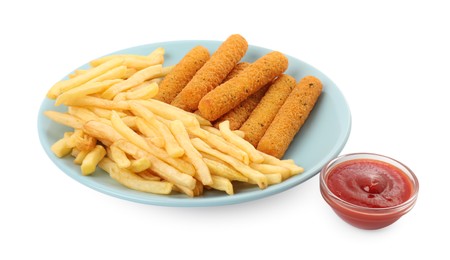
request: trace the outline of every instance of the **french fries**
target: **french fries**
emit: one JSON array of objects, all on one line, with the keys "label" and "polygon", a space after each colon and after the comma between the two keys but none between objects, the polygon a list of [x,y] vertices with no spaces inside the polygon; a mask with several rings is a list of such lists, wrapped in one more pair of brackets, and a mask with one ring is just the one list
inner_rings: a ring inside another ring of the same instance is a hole
[{"label": "french fries", "polygon": [[184,150],[188,159],[192,164],[196,170],[199,178],[203,185],[212,185],[213,181],[207,165],[203,160],[202,156],[199,151],[196,150],[190,141],[189,136],[181,121],[179,120],[175,120],[170,123],[170,129],[178,142]]},{"label": "french fries", "polygon": [[54,99],[64,92],[79,86],[109,71],[114,68],[119,66],[123,64],[123,58],[114,58],[96,67],[92,68],[80,75],[71,79],[60,81],[51,88],[47,94],[48,98]]},{"label": "french fries", "polygon": [[77,70],[66,79],[57,83],[47,92],[48,97],[55,100],[55,106],[62,105],[67,107],[67,112],[45,111],[45,115],[54,121],[73,129],[52,145],[51,149],[57,157],[74,156],[73,163],[80,166],[80,175],[102,174],[95,170],[100,168],[123,186],[139,191],[157,194],[170,194],[180,192],[190,197],[201,196],[205,190],[214,189],[233,196],[235,182],[243,182],[257,185],[261,190],[304,171],[291,160],[281,160],[258,151],[248,142],[244,140],[242,131],[231,131],[228,121],[222,122],[217,130],[209,121],[198,115],[154,99],[158,92],[158,84],[174,66],[163,66],[165,52],[163,48],[158,48],[146,56],[129,54],[110,55],[94,60],[90,63],[92,67],[85,70]]}]

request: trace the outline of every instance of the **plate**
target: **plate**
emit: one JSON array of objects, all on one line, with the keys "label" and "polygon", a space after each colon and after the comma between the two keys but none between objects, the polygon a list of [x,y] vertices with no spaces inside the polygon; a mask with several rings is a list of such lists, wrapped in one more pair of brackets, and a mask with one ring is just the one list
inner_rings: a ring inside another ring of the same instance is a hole
[{"label": "plate", "polygon": [[[351,127],[351,115],[346,100],[336,85],[324,74],[310,65],[296,58],[287,55],[289,62],[289,69],[285,72],[299,80],[306,75],[312,75],[320,79],[323,84],[323,91],[310,116],[293,141],[285,155],[285,158],[290,158],[305,169],[304,173],[290,178],[279,184],[273,185],[263,190],[255,186],[237,185],[235,189],[235,195],[230,196],[218,191],[206,191],[202,197],[190,198],[182,194],[168,195],[157,195],[131,190],[114,181],[109,175],[100,169],[90,176],[82,176],[79,165],[74,165],[71,155],[61,159],[55,156],[50,149],[51,145],[63,136],[64,132],[72,129],[56,123],[44,116],[43,112],[47,110],[66,111],[66,107],[62,106],[54,107],[54,101],[46,98],[42,102],[38,117],[38,132],[41,144],[50,159],[66,174],[80,183],[100,192],[119,198],[135,202],[163,206],[185,207],[200,206],[215,206],[240,203],[259,199],[279,193],[294,187],[306,181],[318,173],[325,164],[340,153],[348,139]],[[149,53],[157,47],[162,47],[166,49],[165,65],[174,65],[192,48],[197,45],[201,45],[209,49],[212,54],[222,42],[216,41],[173,41],[147,44],[118,51],[114,53],[140,54],[144,55]],[[252,62],[272,50],[256,46],[249,46],[247,53],[242,60]],[[90,67],[86,64],[79,69]]]}]

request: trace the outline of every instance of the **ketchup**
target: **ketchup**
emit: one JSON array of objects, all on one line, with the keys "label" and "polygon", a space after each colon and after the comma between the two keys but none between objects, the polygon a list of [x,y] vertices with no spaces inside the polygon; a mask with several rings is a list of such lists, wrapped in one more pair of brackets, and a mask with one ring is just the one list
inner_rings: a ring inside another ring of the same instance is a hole
[{"label": "ketchup", "polygon": [[381,161],[369,159],[355,159],[338,164],[329,173],[327,180],[327,185],[330,191],[343,200],[355,205],[372,208],[384,208],[396,206],[408,200],[413,195],[413,185],[403,171],[392,165]]}]

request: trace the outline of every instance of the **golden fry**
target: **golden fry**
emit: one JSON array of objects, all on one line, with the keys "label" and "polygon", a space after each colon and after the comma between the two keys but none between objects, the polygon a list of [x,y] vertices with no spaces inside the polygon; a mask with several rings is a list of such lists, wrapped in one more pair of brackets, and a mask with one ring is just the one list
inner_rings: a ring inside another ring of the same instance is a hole
[{"label": "golden fry", "polygon": [[109,151],[108,156],[116,163],[119,168],[126,168],[130,167],[131,163],[126,154],[126,153],[116,146],[115,145],[111,145],[109,148]]},{"label": "golden fry", "polygon": [[115,142],[115,146],[116,145],[127,153],[138,159],[143,157],[147,157],[150,161],[151,164],[150,169],[164,179],[176,185],[182,186],[192,190],[195,188],[196,183],[195,179],[191,176],[187,174],[181,172],[176,169],[170,165],[157,158],[153,156],[149,153],[141,149],[137,146],[130,142],[123,139]]},{"label": "golden fry", "polygon": [[250,180],[252,180],[262,189],[266,188],[268,184],[266,176],[258,171],[251,168],[247,165],[240,161],[228,155],[222,153],[210,147],[204,142],[200,138],[195,138],[191,140],[191,141],[195,148],[201,152],[208,154],[224,161],[229,164],[234,168],[241,173]]},{"label": "golden fry", "polygon": [[229,125],[229,121],[225,121],[219,124],[219,129],[222,135],[226,140],[235,145],[244,151],[248,154],[251,161],[257,163],[263,162],[264,159],[256,149],[251,144],[234,133],[230,130]]},{"label": "golden fry", "polygon": [[151,111],[144,106],[136,102],[129,102],[131,109],[133,113],[138,115],[148,122],[153,128],[158,130],[164,140],[164,146],[168,154],[173,157],[182,157],[185,151],[177,142],[173,134],[167,126],[157,120]]},{"label": "golden fry", "polygon": [[249,179],[231,167],[227,165],[223,162],[220,162],[218,158],[213,159],[208,158],[204,157],[203,159],[209,168],[212,175],[219,176],[226,178],[232,181],[236,181],[247,182]]},{"label": "golden fry", "polygon": [[120,58],[114,58],[104,63],[97,67],[90,69],[84,73],[78,76],[71,79],[59,81],[51,88],[47,94],[48,98],[54,99],[64,92],[81,85],[96,77],[97,77],[118,66],[122,65],[124,59]]},{"label": "golden fry", "polygon": [[58,157],[63,157],[67,155],[71,152],[72,149],[73,148],[67,145],[67,141],[68,137],[63,137],[54,143],[51,147],[52,152]]},{"label": "golden fry", "polygon": [[213,183],[209,185],[208,186],[217,190],[225,191],[228,195],[233,195],[234,193],[233,186],[229,179],[219,176],[212,176]]},{"label": "golden fry", "polygon": [[83,121],[67,113],[63,113],[54,111],[45,111],[44,114],[51,119],[56,122],[60,124],[68,126],[75,129],[79,129],[83,127]]},{"label": "golden fry", "polygon": [[66,101],[65,105],[70,106],[91,107],[95,107],[112,110],[125,110],[129,109],[128,103],[126,101],[122,101],[116,102],[111,100],[107,100],[105,99],[92,96],[86,96],[81,99],[72,100],[72,99]]},{"label": "golden fry", "polygon": [[291,163],[290,161],[286,162],[285,160],[281,160],[273,156],[260,152],[261,156],[263,156],[264,160],[264,164],[265,163],[273,165],[277,165],[289,169],[291,173],[291,175],[295,175],[298,174],[303,173],[304,169],[301,167]]},{"label": "golden fry", "polygon": [[124,81],[116,84],[112,86],[108,89],[104,91],[101,97],[106,99],[110,99],[114,98],[117,94],[121,92],[129,89],[142,83],[147,80],[161,76],[162,69],[162,65],[158,64],[158,65],[151,66],[144,69],[136,72],[131,77]]},{"label": "golden fry", "polygon": [[100,82],[97,82],[87,83],[67,91],[58,96],[55,102],[55,105],[58,106],[67,102],[67,100],[74,99],[79,99],[90,94],[99,93],[101,93],[112,85],[122,81],[124,81],[120,79],[117,79],[113,80],[108,80]]},{"label": "golden fry", "polygon": [[155,181],[147,180],[126,169],[121,168],[117,166],[114,162],[107,158],[105,158],[98,164],[102,169],[109,173],[111,177],[123,185],[129,188],[140,191],[158,194],[167,194],[171,193],[173,184],[163,181]]},{"label": "golden fry", "polygon": [[199,122],[194,114],[185,111],[181,109],[157,100],[151,99],[149,100],[137,100],[132,102],[137,102],[149,109],[153,113],[162,117],[169,120],[181,120],[186,127],[198,127],[200,126]]},{"label": "golden fry", "polygon": [[148,122],[141,118],[137,118],[136,123],[136,125],[139,131],[140,132],[146,137],[150,139],[150,141],[158,147],[160,148],[164,147],[165,143],[164,139],[157,129],[156,129],[148,123]]},{"label": "golden fry", "polygon": [[170,123],[170,129],[180,145],[184,150],[187,157],[192,164],[195,168],[199,178],[203,185],[209,185],[213,183],[209,169],[205,162],[202,160],[202,156],[194,147],[191,142],[187,131],[181,121],[175,120]]},{"label": "golden fry", "polygon": [[99,145],[98,144],[95,148],[86,155],[81,164],[81,169],[82,175],[88,175],[92,174],[95,170],[98,163],[103,159],[106,154],[106,151],[103,146]]},{"label": "golden fry", "polygon": [[129,167],[130,170],[134,172],[141,172],[147,170],[151,165],[151,164],[150,160],[146,157],[141,157],[143,158],[136,159],[131,161],[131,165]]}]

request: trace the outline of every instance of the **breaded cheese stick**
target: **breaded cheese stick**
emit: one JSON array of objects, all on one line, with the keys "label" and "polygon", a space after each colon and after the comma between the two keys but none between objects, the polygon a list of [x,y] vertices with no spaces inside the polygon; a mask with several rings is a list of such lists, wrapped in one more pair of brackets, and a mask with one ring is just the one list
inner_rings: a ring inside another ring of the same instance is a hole
[{"label": "breaded cheese stick", "polygon": [[211,56],[209,60],[203,65],[189,82],[174,99],[171,104],[187,111],[192,112],[196,110],[201,99],[209,92],[218,86],[226,77],[245,54],[248,47],[247,41],[240,35],[234,34],[227,38]]},{"label": "breaded cheese stick", "polygon": [[299,131],[308,117],[322,91],[322,84],[319,79],[312,76],[307,76],[302,79],[292,91],[280,109],[258,144],[257,150],[281,159],[298,131]]},{"label": "breaded cheese stick", "polygon": [[288,60],[281,52],[273,51],[263,56],[250,65],[235,77],[222,84],[204,96],[201,100],[198,106],[201,115],[208,120],[213,121],[219,118],[238,105],[248,97],[270,82],[276,77],[282,74],[288,68]]},{"label": "breaded cheese stick", "polygon": [[227,76],[222,83],[223,83],[238,75],[241,72],[251,64],[248,62],[240,62],[235,65],[235,66]]},{"label": "breaded cheese stick", "polygon": [[275,80],[273,84],[269,88],[264,96],[245,122],[243,124],[240,128],[245,134],[244,138],[256,147],[258,143],[275,117],[278,111],[284,103],[287,98],[292,91],[296,84],[296,80],[291,75],[283,74]]},{"label": "breaded cheese stick", "polygon": [[239,129],[242,125],[248,118],[252,112],[254,110],[265,94],[269,86],[270,85],[266,85],[250,96],[230,111],[218,119],[213,125],[217,128],[220,123],[227,120],[230,122],[230,129],[235,130]]},{"label": "breaded cheese stick", "polygon": [[153,98],[162,101],[166,103],[171,103],[176,96],[188,83],[193,77],[198,70],[209,60],[210,56],[208,49],[202,46],[196,46],[187,53],[175,66],[169,74],[165,76],[159,87],[158,94]]}]

